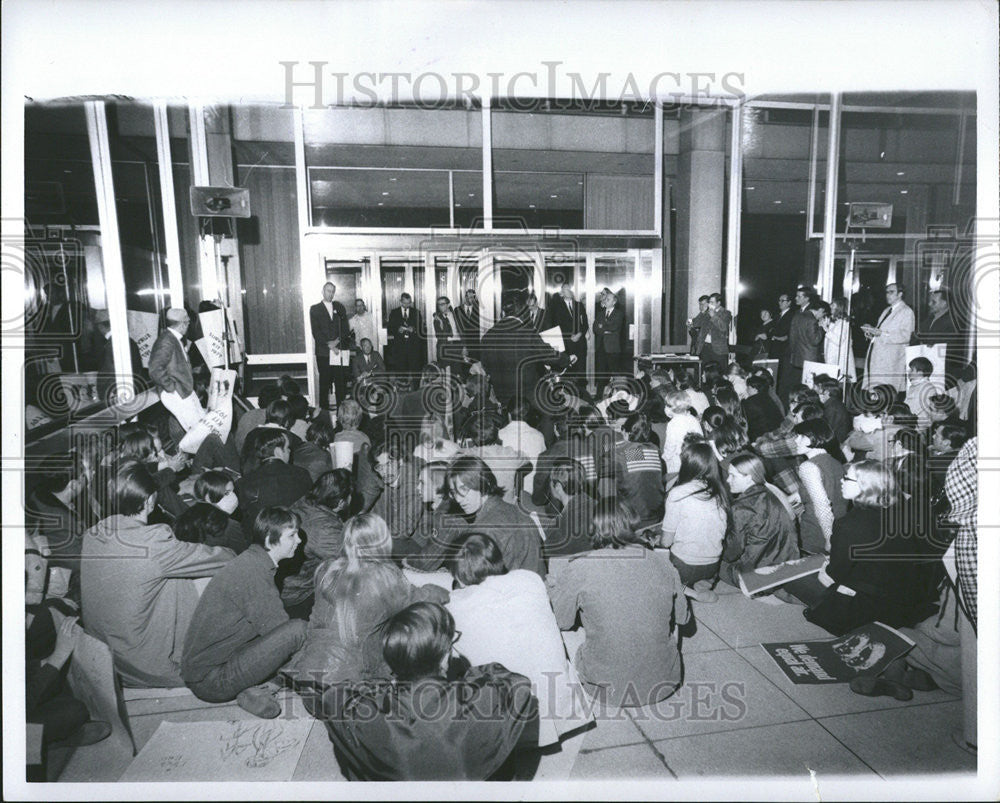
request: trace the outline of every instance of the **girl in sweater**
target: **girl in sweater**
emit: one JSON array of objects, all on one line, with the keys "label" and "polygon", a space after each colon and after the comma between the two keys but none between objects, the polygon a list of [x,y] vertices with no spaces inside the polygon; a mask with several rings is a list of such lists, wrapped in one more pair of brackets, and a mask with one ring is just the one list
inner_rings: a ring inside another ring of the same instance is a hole
[{"label": "girl in sweater", "polygon": [[729,527],[731,502],[730,495],[712,446],[703,442],[693,442],[683,449],[677,482],[667,495],[662,530],[661,545],[670,548],[671,558],[689,595],[701,602],[713,602],[718,598],[711,589],[717,581],[724,540]]}]

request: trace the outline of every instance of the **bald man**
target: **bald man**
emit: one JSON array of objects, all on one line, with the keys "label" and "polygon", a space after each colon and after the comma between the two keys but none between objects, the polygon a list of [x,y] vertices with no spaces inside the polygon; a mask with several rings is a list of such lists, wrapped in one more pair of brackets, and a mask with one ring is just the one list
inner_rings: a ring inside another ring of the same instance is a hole
[{"label": "bald man", "polygon": [[346,397],[349,368],[341,365],[331,365],[331,353],[338,357],[342,350],[348,349],[350,329],[346,310],[340,302],[334,300],[336,289],[334,283],[328,282],[322,287],[322,301],[310,307],[310,323],[319,377],[318,407],[327,407],[331,385],[334,386],[338,403]]},{"label": "bald man", "polygon": [[171,308],[166,311],[166,327],[159,335],[152,348],[148,365],[149,374],[159,391],[160,400],[169,412],[174,415],[185,431],[189,430],[204,417],[205,411],[195,394],[191,365],[183,341],[190,322],[188,312],[182,308]]}]

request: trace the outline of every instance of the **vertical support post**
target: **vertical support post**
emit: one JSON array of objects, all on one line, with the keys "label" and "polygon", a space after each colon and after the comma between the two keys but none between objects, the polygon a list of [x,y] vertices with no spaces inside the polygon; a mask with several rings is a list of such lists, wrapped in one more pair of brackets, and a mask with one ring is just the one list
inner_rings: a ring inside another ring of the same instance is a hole
[{"label": "vertical support post", "polygon": [[484,231],[493,231],[493,186],[492,163],[492,137],[491,114],[491,98],[486,94],[482,99],[482,158],[483,180],[483,212],[484,218],[483,225]]},{"label": "vertical support post", "polygon": [[731,345],[736,343],[736,324],[738,320],[740,293],[740,248],[742,205],[742,132],[743,110],[742,104],[737,104],[731,110],[730,166],[728,192],[727,246],[726,263],[726,304],[733,316],[733,323],[729,335],[729,341]]},{"label": "vertical support post", "polygon": [[174,189],[169,133],[167,103],[159,99],[153,105],[162,212],[164,227],[164,239],[166,252],[168,288],[170,296],[170,306],[182,306],[184,301],[179,236]]},{"label": "vertical support post", "polygon": [[317,407],[326,407],[327,400],[318,398],[319,385],[317,368],[314,356],[314,347],[308,310],[308,299],[316,293],[314,288],[310,294],[310,281],[313,273],[309,268],[310,242],[306,235],[309,224],[309,187],[305,159],[303,110],[300,106],[293,114],[294,130],[294,146],[296,177],[297,218],[300,249],[300,281],[303,303],[303,310],[307,374],[307,388],[308,396],[317,400]]},{"label": "vertical support post", "polygon": [[654,108],[654,226],[657,236],[663,237],[663,228],[662,221],[664,205],[663,166],[663,108],[661,103],[655,102]]},{"label": "vertical support post", "polygon": [[836,219],[838,196],[838,184],[837,179],[840,156],[839,151],[842,97],[838,91],[831,94],[826,179],[826,189],[822,251],[818,291],[824,299],[829,299],[832,295],[834,257],[836,245]]},{"label": "vertical support post", "polygon": [[114,189],[110,148],[104,101],[87,101],[84,105],[95,185],[100,229],[106,301],[112,335],[112,350],[116,381],[116,397],[113,401],[122,403],[131,401],[135,397],[128,330],[126,291]]}]

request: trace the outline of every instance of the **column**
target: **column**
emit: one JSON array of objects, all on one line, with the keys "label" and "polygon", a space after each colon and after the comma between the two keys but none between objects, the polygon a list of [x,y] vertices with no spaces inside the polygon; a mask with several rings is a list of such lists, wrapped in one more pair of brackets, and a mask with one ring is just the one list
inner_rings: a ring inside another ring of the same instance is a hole
[{"label": "column", "polygon": [[726,110],[692,109],[682,111],[678,173],[675,185],[676,219],[676,270],[673,279],[672,318],[672,341],[676,344],[687,343],[686,320],[697,312],[699,296],[722,291],[724,222]]}]

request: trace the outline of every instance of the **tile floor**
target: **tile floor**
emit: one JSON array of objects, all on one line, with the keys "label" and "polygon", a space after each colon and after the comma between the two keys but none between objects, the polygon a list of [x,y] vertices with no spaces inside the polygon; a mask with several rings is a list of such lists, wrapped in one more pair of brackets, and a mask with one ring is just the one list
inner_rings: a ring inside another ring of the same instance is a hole
[{"label": "tile floor", "polygon": [[[765,779],[778,776],[801,781],[803,794],[812,794],[811,776],[862,781],[946,773],[970,775],[976,771],[976,759],[953,744],[950,733],[962,725],[961,701],[940,691],[915,694],[906,704],[890,698],[868,698],[852,694],[847,686],[794,686],[759,647],[760,641],[822,637],[827,635],[804,619],[799,606],[774,606],[749,600],[726,586],[715,604],[694,603],[694,624],[682,644],[686,684],[672,697],[652,709],[631,709],[623,716],[601,717],[596,728],[582,734],[568,779],[585,781],[670,780],[746,777]],[[250,718],[235,705],[194,708],[182,701],[130,703],[132,729],[140,749],[162,720],[189,721]],[[59,781],[115,781],[131,759],[96,745],[57,759],[64,767]],[[314,724],[292,780],[299,781],[342,781],[323,726]],[[286,716],[309,717],[296,697],[288,694]]]}]

